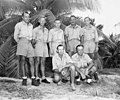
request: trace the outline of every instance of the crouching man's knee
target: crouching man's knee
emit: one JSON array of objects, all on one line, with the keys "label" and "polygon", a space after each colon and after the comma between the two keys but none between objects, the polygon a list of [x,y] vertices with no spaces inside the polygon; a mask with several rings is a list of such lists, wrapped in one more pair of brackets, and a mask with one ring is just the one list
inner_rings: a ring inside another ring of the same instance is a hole
[{"label": "crouching man's knee", "polygon": [[54,77],[53,80],[55,83],[59,83],[57,82],[61,81],[61,75],[58,73],[54,73]]}]

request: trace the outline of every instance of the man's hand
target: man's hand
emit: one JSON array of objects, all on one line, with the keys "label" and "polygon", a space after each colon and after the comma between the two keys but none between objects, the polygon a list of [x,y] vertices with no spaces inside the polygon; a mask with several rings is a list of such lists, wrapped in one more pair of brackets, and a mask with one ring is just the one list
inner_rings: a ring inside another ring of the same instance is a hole
[{"label": "man's hand", "polygon": [[60,73],[58,69],[54,69],[54,73]]}]

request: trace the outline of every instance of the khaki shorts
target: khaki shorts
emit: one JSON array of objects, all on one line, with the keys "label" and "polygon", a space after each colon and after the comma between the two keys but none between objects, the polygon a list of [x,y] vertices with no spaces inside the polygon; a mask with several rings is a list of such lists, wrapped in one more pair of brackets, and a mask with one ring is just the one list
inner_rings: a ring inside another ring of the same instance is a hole
[{"label": "khaki shorts", "polygon": [[27,57],[34,57],[34,50],[30,41],[25,38],[21,38],[18,42],[17,46],[17,50],[16,55],[21,55]]},{"label": "khaki shorts", "polygon": [[80,41],[76,39],[71,39],[71,41],[70,39],[68,43],[70,47],[69,50],[70,48],[70,52],[76,52],[76,46],[80,44]]},{"label": "khaki shorts", "polygon": [[94,53],[95,47],[95,43],[92,41],[88,41],[84,43],[84,52],[87,53]]},{"label": "khaki shorts", "polygon": [[40,41],[36,41],[38,42],[35,44],[35,47],[34,52],[36,57],[49,57],[48,52],[48,50],[47,43],[44,43]]}]

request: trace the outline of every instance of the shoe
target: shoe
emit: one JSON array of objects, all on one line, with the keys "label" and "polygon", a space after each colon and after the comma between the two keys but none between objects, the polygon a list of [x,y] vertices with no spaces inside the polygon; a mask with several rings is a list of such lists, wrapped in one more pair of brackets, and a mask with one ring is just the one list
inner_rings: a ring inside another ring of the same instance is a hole
[{"label": "shoe", "polygon": [[80,85],[82,83],[80,81],[76,81],[76,85]]},{"label": "shoe", "polygon": [[97,82],[99,80],[97,71],[95,74],[94,72],[94,78]]},{"label": "shoe", "polygon": [[67,83],[69,81],[66,79],[62,79],[63,84],[64,83]]},{"label": "shoe", "polygon": [[36,79],[36,80],[38,83],[39,85],[40,83],[40,79]]},{"label": "shoe", "polygon": [[27,86],[27,79],[23,79],[22,81],[22,85],[25,86]]},{"label": "shoe", "polygon": [[38,86],[39,86],[39,84],[35,78],[32,78],[32,80],[31,85]]},{"label": "shoe", "polygon": [[51,83],[46,79],[43,79],[41,82],[49,84]]}]

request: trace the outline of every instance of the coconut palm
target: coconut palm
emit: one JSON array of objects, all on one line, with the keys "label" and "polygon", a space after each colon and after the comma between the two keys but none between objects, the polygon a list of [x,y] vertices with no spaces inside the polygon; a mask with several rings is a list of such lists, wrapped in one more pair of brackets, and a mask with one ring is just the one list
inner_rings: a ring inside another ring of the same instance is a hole
[{"label": "coconut palm", "polygon": [[[16,44],[13,38],[14,27],[16,23],[20,21],[21,20],[21,16],[19,16],[22,12],[28,10],[32,12],[31,22],[35,27],[40,16],[44,16],[47,17],[47,23],[48,28],[49,28],[53,27],[53,23],[56,17],[53,15],[57,15],[60,13],[64,11],[68,11],[72,9],[74,7],[76,7],[81,10],[86,10],[88,9],[92,11],[98,11],[99,8],[97,0],[0,0],[0,19],[2,20],[0,23],[0,35],[2,38],[0,53],[0,60],[1,58],[0,65],[0,71],[5,73],[1,73],[9,77],[14,77],[19,78],[21,74],[20,68],[19,67],[18,58],[15,54],[16,50]],[[6,18],[6,14],[11,16]],[[65,25],[63,25],[63,28],[65,28]],[[28,68],[27,70],[29,71]],[[50,70],[49,68],[48,70]]]}]

